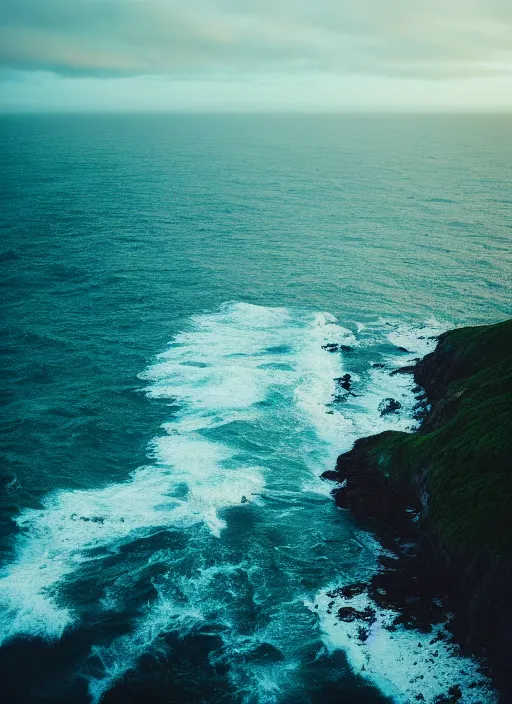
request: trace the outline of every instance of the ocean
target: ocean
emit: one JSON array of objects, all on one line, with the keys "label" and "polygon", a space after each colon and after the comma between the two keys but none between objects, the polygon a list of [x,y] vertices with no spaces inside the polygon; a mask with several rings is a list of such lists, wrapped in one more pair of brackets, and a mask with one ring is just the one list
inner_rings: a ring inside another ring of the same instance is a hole
[{"label": "ocean", "polygon": [[[372,577],[384,548],[332,501],[330,484],[319,477],[358,438],[387,429],[414,430],[418,393],[408,376],[389,373],[434,349],[436,334],[451,327],[499,321],[511,315],[512,117],[486,115],[5,115],[0,117],[2,360],[2,466],[0,478],[0,678],[8,704],[165,703],[323,704],[433,701],[453,682],[460,683],[464,702],[496,700],[480,664],[451,646],[437,644],[435,665],[428,635],[404,629],[389,632],[383,612],[365,643],[358,641],[355,624],[339,623],[330,614],[328,590]],[[389,398],[399,401],[394,413],[381,412]],[[350,391],[339,382],[350,373]]]}]

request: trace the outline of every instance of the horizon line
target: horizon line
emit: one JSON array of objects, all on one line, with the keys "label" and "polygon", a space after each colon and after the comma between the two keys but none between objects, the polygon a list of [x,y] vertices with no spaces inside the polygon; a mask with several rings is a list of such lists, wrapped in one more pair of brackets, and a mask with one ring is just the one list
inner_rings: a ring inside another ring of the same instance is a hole
[{"label": "horizon line", "polygon": [[419,109],[409,108],[400,109],[394,108],[387,109],[383,108],[367,109],[363,108],[311,109],[244,109],[240,108],[226,109],[165,108],[143,109],[132,108],[126,109],[94,108],[21,108],[5,109],[0,106],[0,116],[35,115],[176,115],[241,115],[283,116],[302,115],[371,115],[375,116],[398,115],[422,116],[429,115],[454,115],[458,116],[467,115],[480,116],[499,115],[503,116],[512,115],[512,107],[508,106],[501,108],[459,108],[455,107],[445,108],[423,108]]}]

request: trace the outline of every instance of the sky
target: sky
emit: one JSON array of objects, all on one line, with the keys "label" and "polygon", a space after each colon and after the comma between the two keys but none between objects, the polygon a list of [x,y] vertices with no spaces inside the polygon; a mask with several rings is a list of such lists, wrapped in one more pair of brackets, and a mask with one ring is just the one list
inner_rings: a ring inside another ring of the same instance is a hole
[{"label": "sky", "polygon": [[512,111],[512,0],[0,0],[0,111],[159,111]]}]

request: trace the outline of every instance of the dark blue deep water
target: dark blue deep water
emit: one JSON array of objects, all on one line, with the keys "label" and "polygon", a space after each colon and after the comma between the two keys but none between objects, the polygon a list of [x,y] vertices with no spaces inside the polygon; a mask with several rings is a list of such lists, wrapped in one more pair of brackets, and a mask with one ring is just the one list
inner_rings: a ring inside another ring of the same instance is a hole
[{"label": "dark blue deep water", "polygon": [[[328,588],[368,577],[375,570],[380,546],[335,505],[320,474],[358,437],[389,428],[412,429],[415,397],[406,377],[388,372],[432,349],[434,335],[447,327],[497,321],[510,315],[512,208],[512,119],[508,116],[46,116],[0,117],[0,193],[2,328],[0,527],[0,679],[8,704],[119,702],[303,704],[406,702],[421,694],[429,704],[453,682],[460,682],[466,701],[495,701],[475,663],[442,646],[435,669],[414,649],[422,634],[386,631],[382,613],[367,643],[359,643],[351,624],[333,623],[325,594]],[[401,401],[399,412],[382,416],[378,405],[389,396]],[[341,393],[335,379],[350,372],[355,396]]]}]

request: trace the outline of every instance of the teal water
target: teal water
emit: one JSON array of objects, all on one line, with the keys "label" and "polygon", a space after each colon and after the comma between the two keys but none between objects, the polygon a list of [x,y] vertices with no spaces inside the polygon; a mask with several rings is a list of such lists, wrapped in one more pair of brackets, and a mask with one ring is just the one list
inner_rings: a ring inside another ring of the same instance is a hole
[{"label": "teal water", "polygon": [[[346,638],[333,636],[322,613],[322,595],[329,586],[371,574],[380,548],[335,506],[320,475],[355,438],[388,427],[413,428],[414,392],[389,370],[431,349],[433,334],[450,326],[499,320],[510,314],[512,199],[512,124],[510,117],[170,116],[90,116],[6,116],[0,119],[3,326],[1,347],[3,371],[0,615],[2,680],[12,702],[124,701],[222,702],[380,702],[386,694],[398,702],[422,692],[432,702],[443,684],[429,679],[429,689],[411,690],[407,661],[397,673],[397,651],[379,639],[362,654]],[[383,418],[377,407],[386,396],[401,399],[400,413]],[[356,397],[341,395],[334,379],[350,372]],[[454,677],[448,654],[441,679]],[[332,353],[322,347],[339,342],[346,348]]]}]

